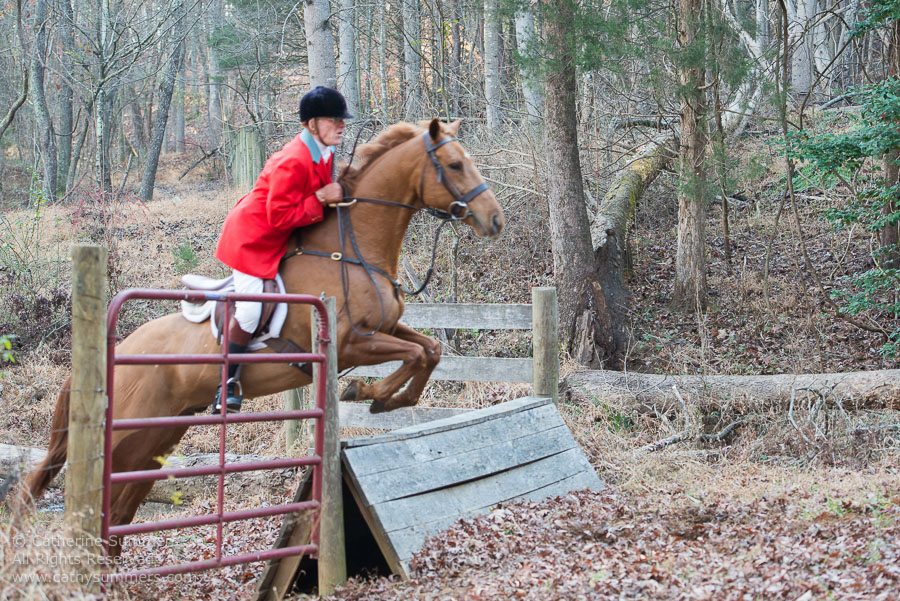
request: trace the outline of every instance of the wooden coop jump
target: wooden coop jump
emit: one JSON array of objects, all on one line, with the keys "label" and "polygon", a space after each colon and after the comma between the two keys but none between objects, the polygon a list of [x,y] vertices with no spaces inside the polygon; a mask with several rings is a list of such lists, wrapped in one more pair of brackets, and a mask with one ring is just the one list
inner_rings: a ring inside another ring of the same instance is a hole
[{"label": "wooden coop jump", "polygon": [[[556,294],[554,288],[536,288],[533,305],[409,305],[402,321],[416,328],[532,329],[534,350],[532,359],[443,357],[434,379],[533,382],[535,395],[478,410],[416,408],[375,415],[369,414],[365,403],[341,403],[341,424],[393,430],[383,434],[341,440],[345,545],[348,574],[372,573],[410,576],[410,559],[421,549],[427,537],[449,527],[459,519],[486,514],[496,506],[518,500],[538,500],[585,488],[602,489],[603,485],[571,435],[554,403],[558,381]],[[294,588],[309,592],[316,584],[316,562],[306,556],[270,562],[259,581],[259,601],[277,601]],[[298,545],[308,536],[309,524],[287,520],[275,546]],[[353,375],[377,376],[391,367],[376,366],[354,371]],[[304,500],[311,490],[306,479],[297,490],[295,502]]]}]

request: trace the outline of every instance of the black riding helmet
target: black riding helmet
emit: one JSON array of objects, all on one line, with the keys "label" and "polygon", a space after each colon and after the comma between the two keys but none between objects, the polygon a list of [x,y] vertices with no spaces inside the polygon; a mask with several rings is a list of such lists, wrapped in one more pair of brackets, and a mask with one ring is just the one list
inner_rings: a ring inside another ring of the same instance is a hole
[{"label": "black riding helmet", "polygon": [[323,86],[318,86],[305,94],[300,101],[299,106],[300,121],[305,122],[313,118],[322,117],[327,117],[343,119],[352,119],[353,115],[349,113],[346,102],[343,96],[338,90]]}]

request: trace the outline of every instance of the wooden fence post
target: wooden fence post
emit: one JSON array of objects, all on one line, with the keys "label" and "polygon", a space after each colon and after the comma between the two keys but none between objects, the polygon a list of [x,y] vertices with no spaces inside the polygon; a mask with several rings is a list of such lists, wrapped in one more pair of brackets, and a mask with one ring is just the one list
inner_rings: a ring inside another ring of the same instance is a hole
[{"label": "wooden fence post", "polygon": [[251,190],[265,163],[265,145],[258,130],[254,127],[246,127],[237,130],[233,130],[228,134],[231,152],[231,172],[233,184],[240,192],[247,192]]},{"label": "wooden fence post", "polygon": [[556,289],[552,287],[534,287],[532,291],[532,304],[533,368],[533,386],[535,396],[551,397],[555,404],[558,400],[559,365],[558,352],[558,311]]},{"label": "wooden fence post", "polygon": [[72,341],[68,447],[68,464],[65,480],[65,515],[67,525],[72,529],[76,539],[84,540],[84,549],[100,551],[101,515],[103,488],[103,471],[104,423],[107,399],[106,382],[106,288],[107,252],[105,248],[93,245],[75,245],[72,250]]},{"label": "wooden fence post", "polygon": [[323,470],[322,504],[320,526],[318,572],[318,592],[321,597],[331,594],[336,586],[346,580],[346,558],[344,532],[342,486],[342,471],[340,453],[339,411],[337,381],[337,351],[336,302],[334,296],[324,300],[328,315],[330,342],[327,346],[326,411],[324,430],[322,466]]},{"label": "wooden fence post", "polygon": [[[284,425],[285,447],[288,454],[290,454],[293,447],[301,437],[303,426],[303,420],[285,420]],[[303,408],[302,388],[295,388],[283,392],[284,411],[290,411],[299,410]]]}]

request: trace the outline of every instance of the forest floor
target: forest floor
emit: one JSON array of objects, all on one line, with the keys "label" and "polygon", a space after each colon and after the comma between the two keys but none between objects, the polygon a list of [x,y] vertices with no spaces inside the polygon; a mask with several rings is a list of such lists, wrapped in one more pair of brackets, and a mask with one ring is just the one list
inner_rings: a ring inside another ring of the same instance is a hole
[{"label": "forest floor", "polygon": [[[900,454],[896,437],[867,438],[862,445],[835,444],[826,434],[814,459],[784,415],[761,416],[758,426],[709,449],[682,445],[649,455],[635,449],[674,432],[672,424],[594,407],[561,405],[561,412],[608,489],[499,508],[484,518],[464,521],[430,540],[417,557],[411,581],[354,579],[335,594],[336,599],[785,599],[895,599],[899,589]],[[788,207],[779,215],[780,193],[776,150],[763,143],[765,132],[744,142],[738,171],[761,165],[742,185],[742,199],[730,211],[731,264],[725,262],[721,204],[710,207],[707,234],[712,307],[703,315],[670,310],[677,210],[673,174],[663,174],[640,201],[633,233],[634,265],[630,327],[635,339],[625,362],[629,370],[662,373],[748,374],[829,372],[897,368],[899,362],[879,355],[880,338],[831,316],[802,257],[800,231],[812,264],[830,289],[869,262],[866,232],[833,230],[821,218],[822,210],[844,200],[816,182],[799,196],[800,229]],[[125,200],[98,207],[88,196],[52,206],[18,208],[24,200],[8,194],[0,201],[0,217],[13,262],[0,269],[4,314],[0,314],[0,334],[12,334],[17,363],[3,365],[0,380],[0,443],[45,447],[56,394],[68,371],[68,246],[74,241],[96,241],[110,247],[112,287],[177,287],[180,273],[225,274],[212,255],[223,218],[239,195],[217,181],[210,165],[177,180],[189,157],[164,155],[154,201]],[[480,140],[467,145],[483,172],[492,179],[509,223],[504,238],[492,247],[463,229],[442,241],[432,292],[435,301],[484,302],[530,302],[530,287],[553,284],[544,184],[530,166],[533,147]],[[179,579],[120,586],[114,593],[121,598],[252,599],[259,563]],[[126,540],[125,565],[209,556],[211,531],[197,529],[183,536],[138,536]],[[522,396],[528,389],[516,385],[431,383],[422,404],[482,407]],[[454,343],[460,355],[524,356],[531,348],[526,333],[463,331]],[[227,440],[230,452],[276,456],[287,453],[278,425],[236,427]],[[270,546],[280,524],[274,519],[228,527],[231,553]],[[414,220],[405,251],[419,274],[427,270],[434,223]],[[213,452],[218,446],[214,430],[198,428],[184,438],[176,453]],[[144,321],[174,308],[138,303],[122,316],[120,333],[126,334]],[[293,493],[290,489],[230,501],[232,509],[279,502]],[[30,526],[37,535],[60,526],[58,514],[49,512]],[[162,516],[202,510],[205,500],[185,508],[162,507]],[[253,400],[253,410],[280,406],[279,396]],[[47,588],[47,598],[64,598],[72,590]],[[59,503],[59,493],[51,490],[43,506]],[[897,423],[897,413],[885,410],[878,417]],[[828,414],[829,423],[855,418]],[[564,359],[563,376],[576,368]],[[585,165],[590,188],[593,170]]]}]

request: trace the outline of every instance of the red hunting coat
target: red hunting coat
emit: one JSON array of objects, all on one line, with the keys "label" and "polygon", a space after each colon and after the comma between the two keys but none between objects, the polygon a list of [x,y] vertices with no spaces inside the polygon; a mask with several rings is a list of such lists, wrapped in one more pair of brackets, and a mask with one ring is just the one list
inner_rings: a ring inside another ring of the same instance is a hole
[{"label": "red hunting coat", "polygon": [[299,135],[270,157],[255,183],[253,190],[239,201],[226,218],[214,256],[230,267],[246,274],[265,279],[274,278],[292,232],[296,228],[322,221],[323,207],[313,193],[331,182],[333,151],[328,161],[323,161],[316,141],[307,130],[303,130]]}]

